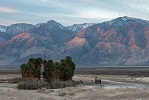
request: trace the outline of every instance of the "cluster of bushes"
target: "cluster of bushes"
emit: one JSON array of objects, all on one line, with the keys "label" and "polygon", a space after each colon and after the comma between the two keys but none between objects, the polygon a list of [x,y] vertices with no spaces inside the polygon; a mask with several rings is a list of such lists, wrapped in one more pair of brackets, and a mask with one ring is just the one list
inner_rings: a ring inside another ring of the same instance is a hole
[{"label": "cluster of bushes", "polygon": [[44,61],[40,58],[33,58],[29,59],[28,63],[26,64],[24,64],[20,66],[21,68],[22,77],[23,79],[28,78],[26,79],[31,78],[36,78],[40,79],[41,75],[41,65],[45,66],[44,67],[44,72],[42,74],[44,79],[49,82],[54,81],[60,80],[63,81],[71,80],[73,75],[74,75],[75,65],[71,58],[72,57],[67,56],[64,60],[63,58],[60,62],[54,62],[51,60],[46,61],[45,59]]},{"label": "cluster of bushes", "polygon": [[35,90],[43,88],[47,88],[47,89],[51,88],[49,83],[46,82],[41,80],[35,79],[33,80],[24,81],[20,83],[19,83],[17,87],[18,89],[31,90]]},{"label": "cluster of bushes", "polygon": [[49,83],[42,80],[39,80],[36,79],[32,80],[24,81],[20,83],[19,83],[17,87],[18,89],[31,90],[35,90],[43,88],[50,89],[55,89],[68,87],[75,86],[79,84],[82,84],[82,81],[76,81],[70,80],[72,81],[57,81],[51,82]]},{"label": "cluster of bushes", "polygon": [[[63,58],[60,62],[54,62],[51,60],[45,61],[47,60],[43,60],[40,58],[33,58],[29,59],[28,63],[20,66],[21,67],[22,79],[25,80],[26,80],[26,82],[22,82],[18,85],[18,89],[38,89],[42,87],[47,87],[47,86],[51,88],[62,88],[70,86],[74,86],[77,84],[72,80],[73,74],[74,76],[75,65],[71,58],[72,57],[67,56],[64,60]],[[41,72],[41,68],[42,64],[44,66],[44,70],[42,74]],[[41,82],[41,75],[43,75],[43,79]],[[34,81],[37,77],[38,81]]]},{"label": "cluster of bushes", "polygon": [[65,88],[66,87],[76,86],[76,85],[75,81],[58,81],[56,82],[52,82],[50,83],[51,89]]},{"label": "cluster of bushes", "polygon": [[53,81],[65,81],[72,80],[73,74],[74,76],[75,65],[71,58],[72,57],[67,56],[66,58],[61,60],[61,62],[54,62],[52,61],[53,60],[43,61],[44,68],[43,77],[46,81],[50,82]]},{"label": "cluster of bushes", "polygon": [[27,64],[23,64],[19,67],[21,67],[22,78],[24,79],[33,78],[39,78],[40,80],[41,72],[42,59],[40,57],[38,58],[30,58]]},{"label": "cluster of bushes", "polygon": [[51,89],[55,89],[68,87],[75,86],[81,84],[83,84],[83,81],[76,81],[70,80],[72,81],[62,81],[52,82],[50,83]]}]

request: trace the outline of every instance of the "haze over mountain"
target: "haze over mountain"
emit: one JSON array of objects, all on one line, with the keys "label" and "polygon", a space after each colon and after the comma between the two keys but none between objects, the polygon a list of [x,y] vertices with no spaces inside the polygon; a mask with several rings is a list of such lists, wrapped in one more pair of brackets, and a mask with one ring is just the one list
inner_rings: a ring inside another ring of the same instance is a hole
[{"label": "haze over mountain", "polygon": [[29,58],[34,57],[41,57],[44,59],[53,59],[57,61],[67,56],[71,56],[77,65],[97,65],[95,66],[102,65],[148,65],[149,63],[149,21],[123,16],[125,17],[120,17],[112,20],[101,23],[91,23],[77,24],[70,26],[66,27],[57,22],[53,20],[49,21],[46,23],[40,23],[36,25],[27,24],[23,23],[19,23],[7,26],[0,25],[0,65],[18,65],[24,63],[26,63]]}]

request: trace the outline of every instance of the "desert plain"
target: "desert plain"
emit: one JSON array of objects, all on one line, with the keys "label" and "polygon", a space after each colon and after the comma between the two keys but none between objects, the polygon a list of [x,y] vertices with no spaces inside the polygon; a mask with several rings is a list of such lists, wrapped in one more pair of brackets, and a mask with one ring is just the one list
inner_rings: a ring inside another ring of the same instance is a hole
[{"label": "desert plain", "polygon": [[[99,69],[94,70],[90,69],[88,70],[89,72],[78,69],[77,69],[73,78],[73,80],[81,80],[85,83],[74,87],[69,87],[57,89],[48,89],[44,88],[37,90],[18,90],[17,88],[17,84],[15,83],[0,82],[0,100],[149,100],[149,75],[148,77],[146,70],[147,72],[149,68],[145,68],[140,70],[136,68],[132,69],[133,68],[128,69],[128,71],[124,69],[117,71],[119,72],[125,70],[125,75],[124,73],[118,74],[116,74],[116,71],[110,70],[111,68],[109,69]],[[21,74],[14,71],[13,73],[9,73],[8,71],[5,73],[1,71],[0,78],[0,80],[3,80],[17,78],[21,78]],[[96,77],[98,77],[98,79],[101,79],[101,84],[94,84],[95,78]],[[133,74],[127,74],[129,73],[133,73],[130,71],[137,72]],[[102,74],[96,73],[94,72],[100,72],[100,70]],[[143,73],[137,75],[136,73]]]}]

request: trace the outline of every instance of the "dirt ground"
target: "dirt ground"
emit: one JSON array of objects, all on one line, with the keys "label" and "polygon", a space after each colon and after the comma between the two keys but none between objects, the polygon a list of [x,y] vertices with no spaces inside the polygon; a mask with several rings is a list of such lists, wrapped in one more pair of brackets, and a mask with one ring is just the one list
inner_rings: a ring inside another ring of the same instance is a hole
[{"label": "dirt ground", "polygon": [[[19,90],[16,88],[17,84],[4,83],[0,83],[0,100],[149,100],[149,87],[148,85],[149,81],[149,77],[138,77],[123,75],[76,75],[72,78],[75,80],[82,80],[85,82],[93,82],[95,78],[96,77],[97,77],[102,80],[103,83],[100,85],[82,85],[74,87],[70,87],[59,89],[50,89],[30,90]],[[12,78],[21,77],[20,74],[6,74],[4,75],[0,75],[0,79],[5,79]],[[121,87],[109,88],[105,88],[107,87],[105,86],[110,84],[110,87],[117,86],[117,84],[126,84],[124,83],[128,83],[127,87]],[[132,86],[136,85],[139,87],[134,87]],[[144,88],[140,87],[138,86],[145,86]]]}]

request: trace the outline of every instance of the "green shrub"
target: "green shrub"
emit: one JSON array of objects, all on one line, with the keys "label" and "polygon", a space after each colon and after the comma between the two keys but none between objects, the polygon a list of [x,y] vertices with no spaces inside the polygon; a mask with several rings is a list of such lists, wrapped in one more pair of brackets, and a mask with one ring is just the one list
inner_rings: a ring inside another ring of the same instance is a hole
[{"label": "green shrub", "polygon": [[75,81],[71,80],[73,81],[59,81],[51,82],[50,84],[52,89],[55,89],[68,87],[75,86],[81,83],[79,82],[81,81]]},{"label": "green shrub", "polygon": [[56,82],[51,82],[50,85],[52,89],[64,88],[65,87],[63,82],[61,81],[54,81]]},{"label": "green shrub", "polygon": [[35,79],[31,80],[27,80],[18,84],[17,88],[20,89],[24,90],[22,89],[27,90],[35,90],[43,88],[51,89],[55,89],[68,87],[75,86],[83,83],[81,82],[83,81],[72,81],[74,80],[70,81],[56,81],[49,83],[41,80]]},{"label": "green shrub", "polygon": [[9,83],[18,83],[22,81],[22,79],[20,78],[11,78],[13,79],[9,79],[8,82]]},{"label": "green shrub", "polygon": [[28,81],[19,83],[17,87],[18,89],[22,89],[23,91],[23,89],[28,90],[35,90],[43,88],[48,88],[49,89],[50,88],[50,84],[46,82],[39,80],[32,80]]},{"label": "green shrub", "polygon": [[64,92],[62,92],[57,95],[59,96],[65,96],[67,94]]},{"label": "green shrub", "polygon": [[83,81],[81,80],[79,81],[75,81],[75,83],[76,85],[83,84]]}]

